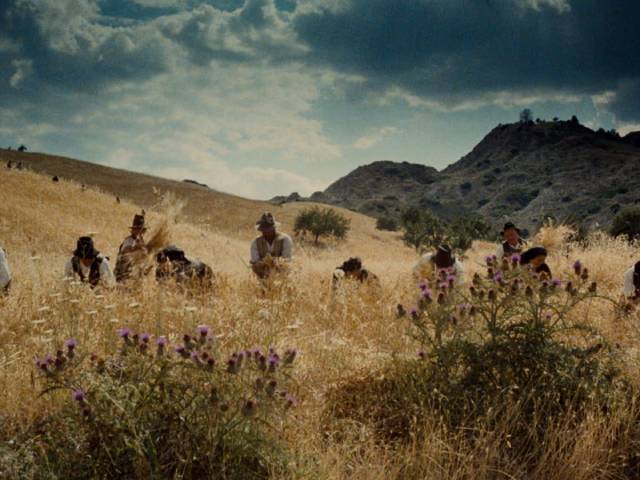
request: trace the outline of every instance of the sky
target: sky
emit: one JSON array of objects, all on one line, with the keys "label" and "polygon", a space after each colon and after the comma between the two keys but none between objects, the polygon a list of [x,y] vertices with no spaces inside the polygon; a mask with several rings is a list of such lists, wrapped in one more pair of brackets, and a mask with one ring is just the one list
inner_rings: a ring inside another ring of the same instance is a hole
[{"label": "sky", "polygon": [[215,189],[261,200],[295,191],[305,196],[322,189],[360,165],[379,160],[407,161],[443,168],[466,154],[497,124],[515,122],[521,109],[530,107],[535,117],[568,119],[575,114],[584,125],[627,132],[640,129],[640,0],[15,0],[0,0],[0,148],[24,144],[32,151],[52,153],[179,180],[195,179]]}]

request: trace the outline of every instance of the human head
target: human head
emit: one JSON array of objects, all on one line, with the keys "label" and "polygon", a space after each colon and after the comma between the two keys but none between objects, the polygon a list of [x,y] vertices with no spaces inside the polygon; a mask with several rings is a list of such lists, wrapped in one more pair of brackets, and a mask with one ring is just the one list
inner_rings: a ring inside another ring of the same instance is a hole
[{"label": "human head", "polygon": [[542,247],[535,247],[526,251],[521,255],[520,264],[522,265],[526,265],[530,264],[535,269],[544,263],[545,263],[548,253],[546,249]]},{"label": "human head", "polygon": [[434,256],[434,260],[436,265],[439,269],[452,267],[455,262],[455,258],[453,256],[451,246],[443,244],[438,247]]},{"label": "human head", "polygon": [[95,248],[92,238],[88,236],[81,236],[77,241],[76,249],[73,253],[73,255],[80,259],[84,265],[90,265],[95,259],[99,253]]},{"label": "human head", "polygon": [[520,237],[520,229],[517,228],[513,222],[507,222],[504,226],[502,233],[504,240],[508,243],[512,245],[517,244]]},{"label": "human head", "polygon": [[339,269],[343,270],[346,276],[356,276],[362,269],[362,260],[358,257],[352,257],[345,261]]},{"label": "human head", "polygon": [[265,212],[261,217],[256,223],[256,229],[261,232],[264,237],[269,239],[275,237],[277,229],[279,224],[270,212]]},{"label": "human head", "polygon": [[146,232],[145,221],[145,216],[143,215],[135,214],[133,220],[132,225],[130,228],[131,234],[135,239]]},{"label": "human head", "polygon": [[173,263],[176,262],[186,262],[187,260],[185,254],[183,250],[174,245],[170,245],[166,247],[156,255],[156,261],[159,263],[163,263],[168,261]]}]

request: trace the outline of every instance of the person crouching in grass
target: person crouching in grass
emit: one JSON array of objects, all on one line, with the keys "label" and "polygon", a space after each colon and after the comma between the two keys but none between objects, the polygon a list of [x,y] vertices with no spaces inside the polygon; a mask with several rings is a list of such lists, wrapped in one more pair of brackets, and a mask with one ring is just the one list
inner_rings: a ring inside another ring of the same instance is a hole
[{"label": "person crouching in grass", "polygon": [[293,244],[291,237],[277,230],[280,225],[275,219],[271,213],[266,211],[256,223],[256,230],[260,231],[260,236],[254,239],[250,248],[250,262],[253,272],[261,279],[268,279],[273,272],[281,273],[286,271],[285,264],[292,260]]}]

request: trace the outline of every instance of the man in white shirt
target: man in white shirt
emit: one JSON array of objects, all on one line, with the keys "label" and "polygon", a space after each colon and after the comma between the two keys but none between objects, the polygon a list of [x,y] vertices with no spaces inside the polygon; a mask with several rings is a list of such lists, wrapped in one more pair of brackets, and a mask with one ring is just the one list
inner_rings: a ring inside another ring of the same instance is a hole
[{"label": "man in white shirt", "polygon": [[11,282],[12,276],[4,250],[0,247],[0,295],[8,292]]},{"label": "man in white shirt", "polygon": [[291,237],[276,230],[280,224],[276,221],[271,213],[266,211],[256,223],[256,229],[262,234],[253,240],[250,250],[252,269],[257,276],[262,279],[268,278],[272,270],[277,271],[283,271],[283,263],[292,260],[293,244]]},{"label": "man in white shirt", "polygon": [[[117,281],[120,282],[127,280],[134,274],[135,266],[145,261],[147,252],[145,240],[143,236],[147,229],[145,225],[145,217],[144,212],[140,215],[136,214],[133,220],[132,226],[130,227],[131,235],[125,239],[120,246],[115,268],[115,276]],[[138,272],[142,271],[139,267]]]},{"label": "man in white shirt", "polygon": [[77,278],[82,282],[90,283],[91,289],[99,285],[108,286],[113,286],[115,283],[115,277],[109,264],[108,258],[103,256],[95,249],[92,238],[87,236],[78,238],[76,250],[73,253],[73,255],[67,262],[65,266],[65,277],[71,279]]},{"label": "man in white shirt", "polygon": [[626,299],[631,300],[636,300],[640,299],[640,262],[637,262],[635,265],[625,272],[624,277],[624,282],[623,293]]},{"label": "man in white shirt", "polygon": [[423,255],[413,268],[413,274],[419,280],[425,280],[436,281],[438,272],[442,270],[446,271],[455,277],[453,285],[460,286],[464,284],[464,268],[461,262],[454,257],[451,248],[447,245],[440,245],[435,253],[428,253]]}]

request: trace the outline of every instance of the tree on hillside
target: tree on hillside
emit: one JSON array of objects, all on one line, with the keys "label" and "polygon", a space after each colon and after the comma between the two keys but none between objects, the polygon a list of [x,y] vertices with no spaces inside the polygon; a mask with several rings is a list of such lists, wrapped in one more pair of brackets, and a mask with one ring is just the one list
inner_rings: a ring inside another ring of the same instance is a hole
[{"label": "tree on hillside", "polygon": [[523,123],[527,123],[533,121],[533,113],[531,109],[527,108],[524,108],[520,113],[520,122]]},{"label": "tree on hillside", "polygon": [[639,239],[640,237],[640,207],[629,207],[624,209],[615,216],[610,232],[614,236],[626,235],[630,240]]},{"label": "tree on hillside", "polygon": [[376,224],[376,229],[386,231],[391,231],[395,232],[398,228],[398,223],[396,219],[390,216],[384,216],[378,218]]},{"label": "tree on hillside", "polygon": [[422,211],[414,207],[410,207],[403,212],[401,219],[402,227],[404,231],[403,238],[406,245],[414,247],[418,252],[422,246],[433,247],[443,242],[445,237],[444,233],[445,229],[443,223],[434,215],[427,211]]},{"label": "tree on hillside", "polygon": [[480,215],[468,215],[456,218],[449,226],[447,235],[450,246],[455,250],[463,252],[470,248],[474,240],[487,239],[491,236],[492,228]]},{"label": "tree on hillside", "polygon": [[300,212],[296,218],[294,224],[294,231],[296,235],[306,235],[308,232],[314,236],[314,242],[317,246],[320,237],[329,236],[339,239],[344,239],[350,229],[350,220],[335,210],[330,208],[311,207]]},{"label": "tree on hillside", "polygon": [[27,148],[25,145],[21,145],[18,147],[18,151],[20,152],[24,152],[28,149]]}]

